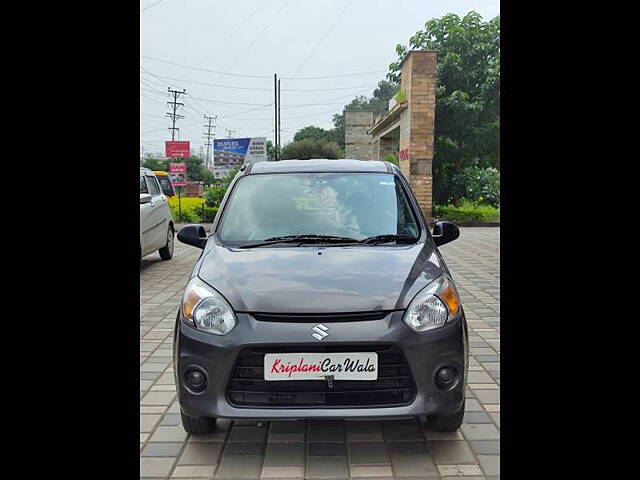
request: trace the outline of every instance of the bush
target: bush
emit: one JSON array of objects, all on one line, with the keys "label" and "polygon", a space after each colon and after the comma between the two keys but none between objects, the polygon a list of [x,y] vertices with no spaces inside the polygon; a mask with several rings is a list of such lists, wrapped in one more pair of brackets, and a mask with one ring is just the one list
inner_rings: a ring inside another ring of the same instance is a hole
[{"label": "bush", "polygon": [[204,193],[204,197],[207,207],[219,207],[222,200],[226,192],[227,187],[221,186],[214,186],[207,189]]},{"label": "bush", "polygon": [[212,223],[218,211],[218,207],[211,207],[205,206],[204,209],[204,217],[202,207],[193,213],[197,213],[202,223]]},{"label": "bush", "polygon": [[[185,197],[183,196],[180,201],[182,210],[193,210],[202,204],[204,198],[198,197]],[[178,196],[168,197],[169,204],[173,207],[177,208],[179,203]]]},{"label": "bush", "polygon": [[460,206],[449,205],[443,206],[434,206],[433,210],[433,214],[436,218],[453,222],[500,222],[500,209],[487,205],[483,205],[467,200],[463,200]]},{"label": "bush", "polygon": [[483,168],[476,166],[472,166],[464,169],[453,177],[451,188],[452,199],[467,199],[478,204],[485,204],[497,208],[500,206],[500,172],[496,169],[491,167]]},{"label": "bush", "polygon": [[172,213],[174,220],[174,222],[179,223],[199,223],[200,219],[198,215],[196,215],[193,211],[184,209],[184,207],[180,212],[177,206],[172,208]]},{"label": "bush", "polygon": [[304,138],[304,139],[290,143],[283,148],[282,152],[281,159],[316,159],[320,158],[333,159],[337,159],[342,157],[342,153],[339,146],[333,142],[326,142],[309,138]]}]

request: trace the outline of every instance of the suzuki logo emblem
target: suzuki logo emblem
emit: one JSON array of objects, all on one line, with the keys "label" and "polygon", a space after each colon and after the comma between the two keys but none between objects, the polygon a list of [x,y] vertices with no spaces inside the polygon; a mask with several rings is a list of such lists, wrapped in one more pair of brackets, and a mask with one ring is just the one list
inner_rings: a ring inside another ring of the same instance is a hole
[{"label": "suzuki logo emblem", "polygon": [[311,331],[316,332],[311,335],[315,338],[320,341],[322,340],[330,334],[327,333],[328,329],[329,328],[321,324],[317,324]]}]

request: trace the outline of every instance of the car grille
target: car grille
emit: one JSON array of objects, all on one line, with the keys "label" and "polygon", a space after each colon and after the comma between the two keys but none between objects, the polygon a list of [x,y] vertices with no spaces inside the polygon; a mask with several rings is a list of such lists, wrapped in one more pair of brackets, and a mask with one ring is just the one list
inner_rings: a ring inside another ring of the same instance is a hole
[{"label": "car grille", "polygon": [[[253,347],[242,350],[239,354],[227,386],[227,397],[230,404],[238,406],[299,407],[366,407],[406,405],[412,401],[416,393],[414,380],[404,355],[400,349],[394,346],[382,345],[335,346],[331,345],[303,345],[305,346],[269,347]],[[327,380],[264,381],[264,354],[269,353],[293,353],[297,352],[376,352],[378,356],[378,379],[374,381],[361,381],[335,380],[333,388],[329,388]]]},{"label": "car grille", "polygon": [[372,311],[370,312],[342,313],[322,314],[283,314],[261,313],[254,313],[250,314],[258,321],[280,322],[311,322],[322,323],[356,321],[363,321],[380,320],[386,317],[390,313],[387,311]]}]

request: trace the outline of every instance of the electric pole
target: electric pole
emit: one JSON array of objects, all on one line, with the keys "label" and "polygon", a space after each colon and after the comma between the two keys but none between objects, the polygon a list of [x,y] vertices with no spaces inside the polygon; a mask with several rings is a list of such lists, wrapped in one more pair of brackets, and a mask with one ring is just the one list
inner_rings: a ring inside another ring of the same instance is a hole
[{"label": "electric pole", "polygon": [[274,124],[274,132],[275,160],[278,161],[278,148],[279,144],[278,131],[278,88],[278,83],[277,74],[274,74],[274,119],[275,117]]},{"label": "electric pole", "polygon": [[227,134],[227,138],[233,138],[233,135],[235,135],[235,130],[232,130],[227,128],[226,130]]},{"label": "electric pole", "polygon": [[179,95],[186,94],[186,90],[179,91],[177,90],[173,90],[168,86],[168,91],[169,95],[173,94],[173,101],[167,103],[172,106],[172,113],[167,112],[166,114],[172,121],[172,127],[168,127],[170,131],[171,129],[172,141],[176,140],[175,139],[175,132],[180,129],[175,127],[176,121],[185,117],[177,114],[177,110],[179,106],[184,106],[184,103],[177,102]]},{"label": "electric pole", "polygon": [[277,113],[278,123],[277,127],[278,133],[278,146],[280,146],[281,142],[281,106],[280,85],[280,79],[278,79],[277,88],[278,101],[277,103],[278,115]]},{"label": "electric pole", "polygon": [[[207,141],[206,158],[205,167],[209,168],[211,163],[210,158],[210,149],[211,141],[215,136],[215,129],[216,127],[215,122],[218,116],[208,116],[204,113],[204,118],[209,122],[203,126],[208,130],[204,133],[204,137]],[[212,125],[212,121],[215,123]],[[212,134],[212,129],[214,130]]]}]

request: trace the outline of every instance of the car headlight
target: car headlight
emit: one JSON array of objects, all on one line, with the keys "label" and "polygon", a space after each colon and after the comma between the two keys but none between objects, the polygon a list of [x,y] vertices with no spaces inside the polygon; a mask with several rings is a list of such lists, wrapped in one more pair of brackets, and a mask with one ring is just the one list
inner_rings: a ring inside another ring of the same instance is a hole
[{"label": "car headlight", "polygon": [[231,331],[235,326],[237,322],[236,317],[231,307],[225,299],[216,291],[196,276],[189,281],[185,290],[182,302],[182,309],[183,317],[193,326],[199,330],[218,335],[225,335]]},{"label": "car headlight", "polygon": [[460,310],[460,302],[458,294],[455,288],[450,280],[444,276],[439,278],[422,289],[413,299],[410,304],[403,317],[404,322],[416,332],[422,332],[434,329],[442,326],[449,320],[457,315]]}]

